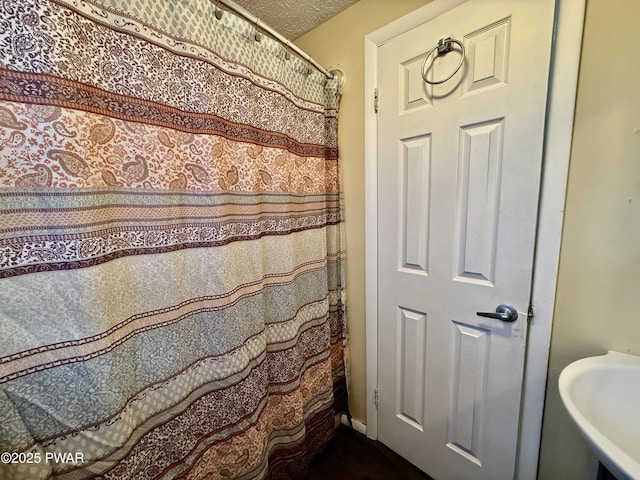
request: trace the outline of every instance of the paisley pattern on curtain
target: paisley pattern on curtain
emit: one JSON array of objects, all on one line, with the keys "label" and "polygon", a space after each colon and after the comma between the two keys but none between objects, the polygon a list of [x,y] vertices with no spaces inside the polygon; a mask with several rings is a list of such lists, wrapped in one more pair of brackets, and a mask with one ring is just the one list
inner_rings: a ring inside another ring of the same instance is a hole
[{"label": "paisley pattern on curtain", "polygon": [[337,80],[328,80],[265,36],[258,43],[254,26],[226,12],[219,20],[209,0],[1,0],[0,5],[0,453],[1,479],[305,478],[309,460],[322,450],[334,432],[334,414],[348,411],[345,372],[344,252],[337,144]]}]

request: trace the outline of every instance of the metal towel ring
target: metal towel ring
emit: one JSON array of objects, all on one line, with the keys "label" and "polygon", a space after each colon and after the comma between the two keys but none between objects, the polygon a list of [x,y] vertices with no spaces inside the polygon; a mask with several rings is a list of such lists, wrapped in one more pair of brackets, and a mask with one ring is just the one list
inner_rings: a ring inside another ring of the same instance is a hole
[{"label": "metal towel ring", "polygon": [[[422,64],[421,73],[423,79],[426,83],[434,85],[443,83],[452,78],[459,70],[464,60],[465,50],[464,45],[458,40],[449,37],[447,38],[443,38],[439,40],[437,45],[432,48],[427,54]],[[456,43],[461,49],[461,57],[457,66],[453,72],[445,78],[438,81],[431,81],[427,79],[425,68],[426,62],[433,52],[437,49],[436,59],[440,55],[444,55],[452,51],[453,49],[452,43]]]}]

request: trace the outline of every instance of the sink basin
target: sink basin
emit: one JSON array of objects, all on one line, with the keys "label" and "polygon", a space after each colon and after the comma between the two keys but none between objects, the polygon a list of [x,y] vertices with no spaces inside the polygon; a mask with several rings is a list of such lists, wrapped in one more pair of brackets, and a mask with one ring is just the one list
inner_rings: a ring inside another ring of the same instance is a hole
[{"label": "sink basin", "polygon": [[586,358],[574,362],[564,368],[560,375],[558,384],[562,400],[570,416],[589,445],[599,458],[601,462],[618,480],[633,479],[640,479],[640,356],[610,351],[605,355]]}]

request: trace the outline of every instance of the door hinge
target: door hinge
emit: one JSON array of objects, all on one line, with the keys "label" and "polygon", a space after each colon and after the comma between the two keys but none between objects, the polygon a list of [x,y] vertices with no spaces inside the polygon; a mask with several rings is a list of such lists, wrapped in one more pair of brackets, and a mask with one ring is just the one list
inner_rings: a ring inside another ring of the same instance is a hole
[{"label": "door hinge", "polygon": [[532,304],[529,304],[528,310],[527,313],[527,321],[530,322],[534,315],[534,308]]},{"label": "door hinge", "polygon": [[374,392],[374,403],[376,408],[378,408],[379,404],[379,392],[377,388],[376,388]]},{"label": "door hinge", "polygon": [[378,113],[379,100],[378,88],[374,88],[374,112],[377,113]]}]

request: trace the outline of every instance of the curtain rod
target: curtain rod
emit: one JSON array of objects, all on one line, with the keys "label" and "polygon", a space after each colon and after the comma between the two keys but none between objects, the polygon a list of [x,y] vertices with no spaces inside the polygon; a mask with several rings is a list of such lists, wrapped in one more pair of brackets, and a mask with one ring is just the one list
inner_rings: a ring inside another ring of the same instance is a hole
[{"label": "curtain rod", "polygon": [[287,48],[293,50],[297,55],[301,57],[322,73],[328,78],[333,78],[340,75],[338,72],[328,71],[302,50],[293,44],[292,44],[290,40],[284,37],[270,26],[264,23],[258,18],[232,0],[217,0],[214,3],[223,5],[232,10],[243,17],[248,21],[264,31],[281,43]]}]

